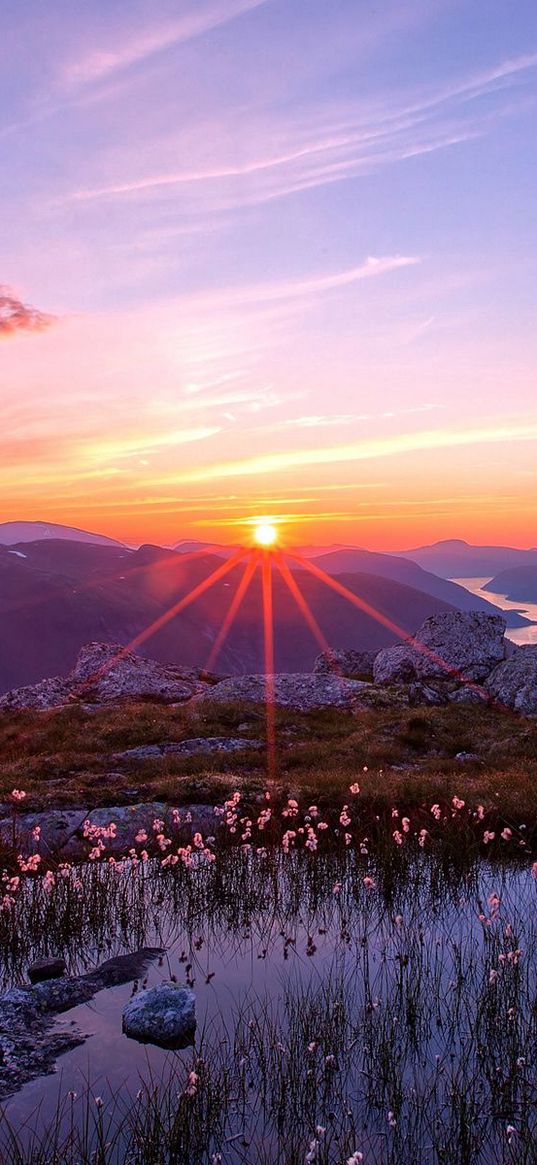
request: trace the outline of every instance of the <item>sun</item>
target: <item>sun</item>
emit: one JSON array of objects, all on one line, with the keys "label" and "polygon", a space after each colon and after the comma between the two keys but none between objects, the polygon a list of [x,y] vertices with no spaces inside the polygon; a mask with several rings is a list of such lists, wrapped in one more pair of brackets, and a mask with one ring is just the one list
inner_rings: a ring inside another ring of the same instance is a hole
[{"label": "sun", "polygon": [[278,533],[275,526],[267,522],[261,522],[254,527],[254,539],[257,545],[267,548],[274,546],[278,538]]}]

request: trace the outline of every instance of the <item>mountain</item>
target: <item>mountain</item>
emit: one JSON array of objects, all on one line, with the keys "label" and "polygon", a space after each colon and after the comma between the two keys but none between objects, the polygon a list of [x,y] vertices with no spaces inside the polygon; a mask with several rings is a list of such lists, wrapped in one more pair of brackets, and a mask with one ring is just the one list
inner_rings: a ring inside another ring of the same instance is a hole
[{"label": "mountain", "polygon": [[17,521],[0,523],[0,545],[17,545],[18,543],[35,542],[39,540],[53,540],[62,539],[84,543],[121,547],[123,544],[106,536],[92,533],[79,529],[52,523],[38,522]]},{"label": "mountain", "polygon": [[223,558],[230,558],[237,550],[239,545],[226,545],[215,543],[204,542],[195,540],[182,540],[171,547],[174,551],[181,554],[199,554],[204,553],[216,555]]},{"label": "mountain", "polygon": [[[463,611],[478,610],[490,614],[499,614],[499,609],[493,603],[471,594],[466,588],[423,569],[416,562],[388,554],[368,551],[364,549],[347,547],[317,556],[313,560],[315,565],[331,575],[347,572],[351,573],[364,572],[391,579],[441,599],[455,608]],[[528,622],[516,612],[503,612],[509,628],[524,626]]]},{"label": "mountain", "polygon": [[[142,546],[138,550],[58,539],[46,540],[0,548],[0,691],[35,682],[47,676],[66,674],[72,667],[81,646],[94,640],[127,644],[224,563],[212,554],[191,558],[159,547]],[[135,650],[164,663],[206,666],[215,639],[245,568],[241,563]],[[398,636],[303,570],[294,573],[305,599],[330,645],[335,648],[379,649],[396,641]],[[407,585],[369,573],[341,575],[342,583],[410,634],[431,614],[452,609],[446,602]],[[278,671],[310,671],[320,648],[281,577],[274,570],[275,666]],[[264,658],[261,580],[255,575],[215,667],[219,672],[237,674],[262,671]]]},{"label": "mountain", "polygon": [[523,565],[500,572],[482,589],[498,594],[505,595],[511,601],[526,603],[537,603],[537,563],[533,565]]},{"label": "mountain", "polygon": [[537,565],[537,547],[526,550],[501,546],[474,546],[462,540],[446,540],[411,550],[392,552],[396,556],[400,556],[413,561],[425,569],[446,579],[478,577],[490,577],[506,569],[521,565]]}]

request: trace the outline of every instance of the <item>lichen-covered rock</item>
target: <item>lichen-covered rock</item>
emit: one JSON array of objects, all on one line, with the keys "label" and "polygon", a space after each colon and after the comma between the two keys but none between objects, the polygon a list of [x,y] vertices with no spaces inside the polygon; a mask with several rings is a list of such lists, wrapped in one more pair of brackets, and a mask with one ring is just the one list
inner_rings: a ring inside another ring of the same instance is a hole
[{"label": "lichen-covered rock", "polygon": [[118,644],[90,643],[82,648],[69,678],[72,696],[83,695],[86,699],[89,694],[99,703],[114,702],[125,698],[158,699],[168,702],[182,702],[191,698],[194,693],[203,689],[204,685],[199,679],[199,672],[192,669],[164,664],[140,656]]},{"label": "lichen-covered rock", "polygon": [[491,615],[477,611],[455,611],[436,614],[425,620],[415,637],[418,654],[416,668],[419,678],[424,679],[435,677],[453,678],[480,681],[485,679],[496,665],[505,659],[506,651],[505,635],[506,621],[501,615]]},{"label": "lichen-covered rock", "polygon": [[248,749],[260,749],[264,747],[263,742],[255,739],[227,737],[200,737],[178,742],[164,742],[157,744],[139,746],[113,755],[114,762],[136,762],[174,755],[194,755],[202,753],[225,753]]},{"label": "lichen-covered rock", "polygon": [[314,663],[313,672],[321,675],[334,674],[349,678],[358,677],[372,678],[374,661],[378,653],[377,651],[357,650],[352,649],[346,650],[335,650],[322,652],[316,659]]},{"label": "lichen-covered rock", "polygon": [[467,681],[479,682],[485,679],[498,664],[505,659],[508,649],[505,637],[506,623],[504,617],[478,612],[453,611],[439,613],[428,618],[411,639],[381,651],[376,658],[373,671],[375,683],[396,683],[433,680],[456,681],[460,683]]},{"label": "lichen-covered rock", "polygon": [[169,703],[180,703],[203,691],[219,678],[197,669],[161,663],[140,656],[118,644],[93,642],[84,646],[79,653],[76,664],[67,677],[54,677],[26,687],[12,690],[0,697],[0,712],[28,708],[47,710],[75,701],[92,701],[96,703],[113,703],[124,700],[157,700]]},{"label": "lichen-covered rock", "polygon": [[269,689],[276,705],[302,712],[306,712],[331,708],[340,708],[350,710],[354,707],[362,691],[371,687],[367,682],[347,679],[332,675],[323,675],[308,673],[275,674],[267,685],[267,678],[263,675],[250,675],[227,679],[217,684],[202,696],[199,703],[216,701],[221,702],[250,701],[256,703],[264,703]]},{"label": "lichen-covered rock", "polygon": [[122,1019],[123,1030],[126,1035],[143,1043],[152,1043],[158,1046],[171,1049],[185,1047],[192,1043],[196,1027],[195,1004],[195,996],[191,990],[172,983],[167,983],[136,993],[124,1007]]},{"label": "lichen-covered rock", "polygon": [[47,710],[67,704],[70,700],[71,686],[67,678],[60,677],[45,679],[36,684],[11,690],[0,697],[0,711],[10,711],[23,710],[27,708],[33,708],[39,710]]},{"label": "lichen-covered rock", "polygon": [[523,714],[531,716],[537,715],[537,645],[523,645],[514,654],[496,667],[489,676],[486,685],[488,692],[498,702]]},{"label": "lichen-covered rock", "polygon": [[375,658],[373,669],[373,675],[375,683],[382,684],[398,684],[416,681],[418,677],[416,667],[417,655],[407,643],[401,643],[380,651]]}]

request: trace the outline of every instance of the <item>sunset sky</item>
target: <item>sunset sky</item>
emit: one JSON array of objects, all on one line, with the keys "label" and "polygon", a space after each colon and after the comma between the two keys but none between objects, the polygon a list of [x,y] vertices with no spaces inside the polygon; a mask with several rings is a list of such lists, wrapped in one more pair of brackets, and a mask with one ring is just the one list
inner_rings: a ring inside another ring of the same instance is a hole
[{"label": "sunset sky", "polygon": [[0,520],[40,519],[77,525],[136,542],[194,538],[237,541],[254,514],[284,519],[289,542],[351,542],[373,548],[403,548],[446,537],[537,545],[537,453],[536,186],[537,6],[533,0],[134,0],[28,0],[5,9],[0,46],[0,400]]}]

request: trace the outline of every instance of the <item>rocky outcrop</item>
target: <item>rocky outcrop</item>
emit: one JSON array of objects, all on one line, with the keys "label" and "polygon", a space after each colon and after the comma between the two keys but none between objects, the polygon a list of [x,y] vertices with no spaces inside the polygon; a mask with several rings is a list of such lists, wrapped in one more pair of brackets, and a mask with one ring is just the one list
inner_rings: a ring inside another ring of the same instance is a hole
[{"label": "rocky outcrop", "polygon": [[151,1043],[167,1049],[180,1049],[192,1044],[196,1027],[195,1004],[195,996],[191,990],[172,983],[164,983],[147,990],[138,991],[124,1006],[122,1020],[123,1032],[129,1037],[143,1043]]},{"label": "rocky outcrop", "polygon": [[54,677],[31,686],[12,690],[0,698],[0,711],[33,708],[46,710],[74,701],[87,701],[104,704],[127,700],[157,700],[169,703],[182,703],[203,691],[217,679],[200,670],[165,664],[140,656],[118,644],[90,643],[81,649],[75,666],[67,677]]},{"label": "rocky outcrop", "polygon": [[496,667],[488,677],[486,685],[488,691],[493,698],[503,705],[511,708],[525,715],[532,716],[537,715],[537,645],[528,645],[521,647],[510,657]]},{"label": "rocky outcrop", "polygon": [[[276,674],[271,678],[270,689],[276,706],[302,712],[316,711],[329,708],[337,708],[351,710],[356,704],[362,691],[371,687],[367,682],[343,679],[338,676],[306,673]],[[258,674],[227,679],[217,684],[204,694],[199,702],[242,702],[265,703],[267,695],[267,677]]]},{"label": "rocky outcrop", "polygon": [[506,623],[502,616],[490,615],[479,612],[447,612],[432,616],[425,621],[412,639],[381,651],[376,658],[373,671],[375,683],[399,683],[436,679],[460,682],[482,682],[498,664],[506,658],[507,650],[505,637]]},{"label": "rocky outcrop", "polygon": [[372,679],[374,662],[378,653],[377,651],[342,650],[335,649],[321,653],[315,660],[313,672],[321,675],[334,674],[348,678]]}]

